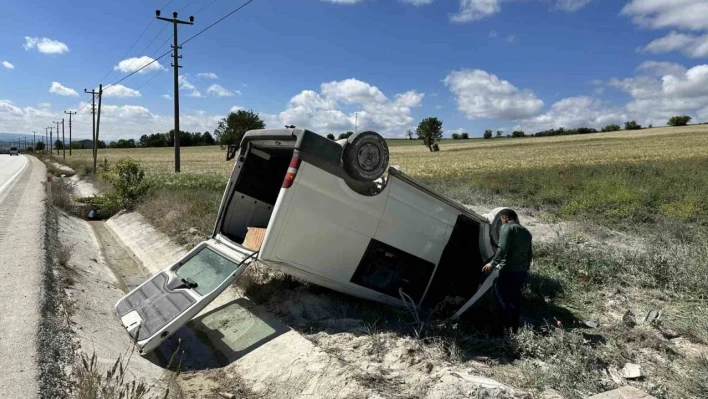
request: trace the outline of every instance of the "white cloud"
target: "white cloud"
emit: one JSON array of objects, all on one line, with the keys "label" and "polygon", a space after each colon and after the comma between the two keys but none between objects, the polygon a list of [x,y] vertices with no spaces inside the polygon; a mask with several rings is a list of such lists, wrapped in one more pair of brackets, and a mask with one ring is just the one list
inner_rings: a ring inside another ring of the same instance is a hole
[{"label": "white cloud", "polygon": [[321,134],[336,133],[354,130],[356,124],[357,130],[373,130],[387,136],[400,136],[408,129],[414,127],[414,120],[411,115],[411,108],[420,106],[424,95],[413,90],[397,94],[391,100],[375,86],[353,78],[340,81],[322,83],[319,93],[312,90],[305,90],[292,97],[285,110],[276,115],[263,115],[267,123],[278,126],[291,124],[309,128]]},{"label": "white cloud", "polygon": [[196,86],[191,83],[186,75],[179,75],[178,80],[179,90],[188,90],[189,92],[187,95],[191,97],[195,97],[199,98],[204,96],[197,90]]},{"label": "white cloud", "polygon": [[[451,21],[460,23],[474,21],[489,17],[501,11],[501,3],[508,0],[460,0],[459,12],[450,16]],[[574,12],[590,3],[593,0],[543,0],[552,4],[552,8],[569,12]]]},{"label": "white cloud", "polygon": [[458,12],[449,18],[454,22],[468,22],[482,19],[497,13],[501,10],[500,4],[501,0],[460,0],[460,7]]},{"label": "white cloud", "polygon": [[323,83],[321,87],[321,91],[324,96],[336,100],[340,100],[349,103],[368,103],[372,102],[381,103],[388,101],[386,97],[376,86],[372,86],[365,82],[351,78],[341,81],[335,81],[327,83]]},{"label": "white cloud", "polygon": [[241,106],[233,106],[233,107],[229,109],[231,110],[228,112],[236,112],[240,110],[244,110],[245,108]]},{"label": "white cloud", "polygon": [[15,68],[14,65],[7,61],[3,61],[2,64],[5,68],[9,69],[13,69]]},{"label": "white cloud", "polygon": [[530,133],[553,128],[558,128],[563,127],[567,128],[588,127],[600,128],[609,124],[620,124],[628,120],[626,112],[621,108],[614,108],[605,106],[600,100],[585,96],[571,97],[563,99],[553,104],[550,110],[540,115],[524,120],[518,125],[514,127],[514,131],[520,129]]},{"label": "white cloud", "polygon": [[[134,57],[128,58],[119,62],[114,68],[114,70],[117,70],[123,73],[131,73],[139,70],[138,74],[142,74],[155,71],[166,70],[159,62],[152,58],[147,56],[142,56],[140,57]],[[149,65],[144,68],[139,69],[146,65]]]},{"label": "white cloud", "polygon": [[221,97],[232,96],[234,95],[234,93],[229,91],[220,85],[216,84],[212,84],[207,90],[207,93],[210,94]]},{"label": "white cloud", "polygon": [[117,85],[110,86],[103,90],[103,95],[106,97],[142,97],[139,91],[119,84],[115,84]]},{"label": "white cloud", "polygon": [[46,54],[62,54],[68,52],[69,50],[68,46],[65,43],[47,38],[31,37],[25,36],[25,43],[23,46],[24,49],[28,51],[35,48],[40,52]]},{"label": "white cloud", "polygon": [[24,108],[16,106],[12,101],[0,99],[0,124],[4,132],[13,133],[21,133],[37,129],[37,126],[46,126],[47,121],[56,120],[58,115],[46,109],[39,109],[28,106]]},{"label": "white cloud", "polygon": [[164,94],[160,96],[162,97],[161,98],[168,100],[172,100],[172,97],[168,94]]},{"label": "white cloud", "polygon": [[666,62],[649,61],[645,61],[636,68],[636,71],[642,73],[658,77],[662,77],[668,75],[681,75],[686,72],[686,68],[682,65],[676,63]]},{"label": "white cloud", "polygon": [[42,102],[37,105],[41,108],[51,108],[52,104],[47,102]]},{"label": "white cloud", "polygon": [[643,51],[655,54],[675,51],[679,51],[689,57],[698,58],[708,57],[708,34],[697,36],[689,34],[685,34],[672,31],[667,35],[651,42],[643,48]]},{"label": "white cloud", "polygon": [[204,73],[199,73],[196,75],[198,78],[209,79],[217,79],[218,77],[215,73],[211,72],[206,72]]},{"label": "white cloud", "polygon": [[444,79],[444,83],[456,97],[459,110],[465,113],[468,119],[493,118],[513,120],[527,118],[538,114],[544,106],[544,102],[536,97],[534,93],[529,90],[520,90],[506,80],[501,80],[497,76],[481,70],[460,70],[449,73]]},{"label": "white cloud", "polygon": [[507,39],[508,42],[511,43],[516,43],[518,40],[517,36],[513,35],[509,35]]},{"label": "white cloud", "polygon": [[593,0],[555,0],[555,8],[566,11],[571,12],[575,11],[583,7],[591,2]]},{"label": "white cloud", "polygon": [[657,29],[668,28],[675,28],[695,30],[703,30],[708,29],[708,20],[705,15],[708,15],[708,3],[704,0],[632,0],[622,8],[621,14],[629,16],[638,25]]},{"label": "white cloud", "polygon": [[687,69],[677,64],[665,63],[644,63],[637,68],[638,76],[622,79],[614,79],[610,81],[610,85],[628,93],[633,99],[624,106],[629,116],[643,124],[665,125],[667,121],[671,116],[683,114],[708,118],[708,84],[708,65],[700,65]]},{"label": "white cloud", "polygon": [[62,85],[58,82],[52,82],[52,84],[49,90],[50,93],[52,93],[64,96],[78,96],[78,93],[73,89],[66,87]]},{"label": "white cloud", "polygon": [[432,4],[434,0],[400,0],[404,3],[407,3],[415,6],[419,6]]}]

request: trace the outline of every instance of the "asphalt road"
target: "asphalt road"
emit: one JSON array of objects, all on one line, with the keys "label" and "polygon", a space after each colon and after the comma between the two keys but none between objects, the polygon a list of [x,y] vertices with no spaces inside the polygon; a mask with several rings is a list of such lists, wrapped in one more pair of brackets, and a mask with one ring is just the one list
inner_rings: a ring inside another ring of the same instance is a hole
[{"label": "asphalt road", "polygon": [[39,319],[41,270],[42,266],[42,245],[44,238],[44,206],[45,194],[42,182],[45,178],[46,170],[43,164],[33,157],[0,155],[0,292],[4,294],[0,304],[0,396],[4,398],[38,398],[37,333]]}]

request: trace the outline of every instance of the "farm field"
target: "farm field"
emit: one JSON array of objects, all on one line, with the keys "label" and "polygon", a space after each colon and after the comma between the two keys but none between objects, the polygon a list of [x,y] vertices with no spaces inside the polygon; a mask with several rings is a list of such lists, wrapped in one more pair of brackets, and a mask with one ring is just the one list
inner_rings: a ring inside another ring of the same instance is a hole
[{"label": "farm field", "polygon": [[[592,165],[622,162],[638,163],[646,161],[669,161],[704,157],[708,157],[708,124],[681,128],[657,128],[631,132],[625,131],[582,135],[516,139],[464,140],[446,140],[442,142],[440,153],[432,153],[418,140],[389,140],[391,163],[400,165],[406,173],[415,177],[429,177],[442,178],[463,176],[470,173],[497,171],[508,169],[527,169],[565,165]],[[140,161],[150,175],[171,173],[173,169],[173,148],[137,148],[133,149],[99,149],[99,161],[106,159],[110,163],[124,157],[131,157]],[[181,164],[183,173],[207,174],[218,173],[227,176],[232,165],[225,161],[225,152],[217,146],[202,147],[183,147],[181,151]],[[87,161],[91,159],[91,150],[73,150],[73,157],[66,159]]]},{"label": "farm field", "polygon": [[[250,298],[290,322],[314,342],[353,362],[384,365],[385,352],[416,339],[416,354],[438,365],[449,364],[472,368],[512,386],[536,394],[552,389],[567,398],[580,398],[618,386],[612,376],[627,362],[640,364],[646,378],[631,383],[660,399],[708,397],[708,238],[708,125],[540,138],[443,141],[440,152],[431,153],[418,140],[390,146],[390,163],[460,202],[485,210],[504,205],[520,209],[523,221],[540,233],[534,239],[535,262],[524,295],[526,326],[513,340],[501,339],[487,329],[497,319],[492,299],[475,308],[475,316],[452,325],[430,313],[426,322],[413,321],[410,314],[281,279],[253,285],[245,291]],[[225,162],[225,153],[215,146],[182,148],[182,174],[173,174],[173,148],[99,150],[99,160],[111,164],[126,156],[140,160],[153,187],[136,209],[156,226],[188,246],[210,234],[232,162]],[[333,311],[333,317],[362,320],[364,336],[362,345],[342,350],[362,334],[334,330],[316,319],[299,326],[282,304],[317,301]],[[662,309],[662,320],[644,324],[643,316],[651,309]],[[90,159],[91,152],[78,150],[68,164],[75,166]],[[584,321],[597,321],[600,326],[588,329]],[[200,236],[188,232],[195,227]]]}]

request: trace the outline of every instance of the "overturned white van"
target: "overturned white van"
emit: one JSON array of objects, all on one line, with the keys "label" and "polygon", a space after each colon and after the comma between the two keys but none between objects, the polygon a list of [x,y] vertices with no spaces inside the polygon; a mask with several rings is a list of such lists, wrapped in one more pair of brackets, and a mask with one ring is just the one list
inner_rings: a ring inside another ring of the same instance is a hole
[{"label": "overturned white van", "polygon": [[348,294],[393,305],[402,305],[404,296],[419,306],[436,304],[448,296],[474,298],[461,311],[465,310],[487,288],[492,278],[480,289],[481,267],[494,256],[499,229],[496,212],[483,216],[424,186],[388,164],[388,148],[384,139],[374,132],[363,132],[337,143],[308,130],[294,129],[254,130],[245,134],[221,204],[212,238],[200,244],[184,257],[129,293],[116,304],[116,313],[143,353],[149,352],[197,314],[237,278],[255,259],[301,279]]}]

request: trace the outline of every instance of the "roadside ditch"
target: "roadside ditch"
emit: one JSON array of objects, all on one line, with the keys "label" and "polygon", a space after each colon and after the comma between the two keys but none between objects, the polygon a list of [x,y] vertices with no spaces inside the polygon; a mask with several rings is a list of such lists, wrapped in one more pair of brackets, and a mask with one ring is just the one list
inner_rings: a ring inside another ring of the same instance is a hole
[{"label": "roadside ditch", "polygon": [[[405,397],[452,398],[475,396],[509,398],[525,397],[515,390],[488,378],[478,376],[468,367],[458,367],[418,352],[419,344],[412,340],[394,351],[379,364],[371,363],[366,356],[342,356],[350,343],[354,349],[368,347],[372,350],[386,350],[386,346],[376,346],[377,334],[356,321],[326,315],[327,308],[320,299],[307,295],[290,300],[274,295],[293,305],[287,315],[273,314],[271,307],[256,304],[237,286],[230,287],[196,317],[147,357],[132,353],[130,340],[113,313],[113,306],[120,297],[183,255],[186,251],[136,213],[122,212],[106,221],[87,221],[62,213],[57,218],[59,240],[72,251],[65,270],[67,303],[71,304],[71,329],[79,341],[80,352],[94,352],[103,368],[110,368],[119,356],[130,361],[126,368],[133,379],[142,381],[154,392],[169,391],[177,397],[212,398],[233,396],[243,398],[286,398],[306,396],[320,398],[401,398]],[[359,338],[340,343],[323,341],[315,335],[301,336],[302,328],[293,331],[291,314],[328,323],[336,328],[346,328]],[[77,192],[92,192],[91,187],[84,184]],[[76,178],[65,178],[68,183],[76,184]],[[268,286],[254,286],[259,290],[268,290]]]}]

